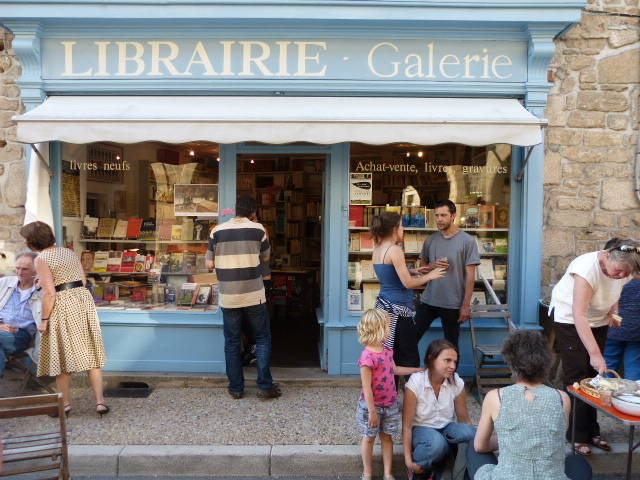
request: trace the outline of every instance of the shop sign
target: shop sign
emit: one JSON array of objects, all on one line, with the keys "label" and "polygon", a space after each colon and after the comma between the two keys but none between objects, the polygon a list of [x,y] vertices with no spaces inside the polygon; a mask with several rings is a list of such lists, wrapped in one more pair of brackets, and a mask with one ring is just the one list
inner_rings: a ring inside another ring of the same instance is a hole
[{"label": "shop sign", "polygon": [[[464,175],[481,175],[485,174],[500,175],[505,175],[509,173],[509,167],[505,165],[448,165],[436,164],[429,162],[425,162],[423,173],[448,173],[456,171],[460,172]],[[417,174],[420,173],[417,165],[412,163],[394,163],[364,162],[360,161],[356,163],[355,172],[407,173]]]},{"label": "shop sign", "polygon": [[57,38],[43,38],[43,77],[47,79],[156,79],[161,78],[184,79],[258,79],[395,80],[426,82],[520,82],[526,81],[526,41],[466,40],[452,40],[431,38],[417,39],[247,39],[193,38],[189,39],[81,38]]}]

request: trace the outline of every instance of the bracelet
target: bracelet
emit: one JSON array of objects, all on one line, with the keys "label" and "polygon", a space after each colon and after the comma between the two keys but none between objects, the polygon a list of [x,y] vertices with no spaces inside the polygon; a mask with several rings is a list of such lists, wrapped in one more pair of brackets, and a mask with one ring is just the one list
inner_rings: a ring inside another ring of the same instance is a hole
[{"label": "bracelet", "polygon": [[42,318],[41,321],[48,321],[49,320],[49,316],[48,318]]}]

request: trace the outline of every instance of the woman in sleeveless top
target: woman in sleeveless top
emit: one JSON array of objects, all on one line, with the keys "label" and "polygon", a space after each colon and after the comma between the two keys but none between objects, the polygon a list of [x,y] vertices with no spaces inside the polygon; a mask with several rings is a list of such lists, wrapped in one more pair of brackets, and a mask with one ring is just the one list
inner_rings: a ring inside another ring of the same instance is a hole
[{"label": "woman in sleeveless top", "polygon": [[372,218],[370,232],[374,241],[374,248],[372,256],[375,272],[380,282],[380,291],[374,307],[387,311],[391,317],[390,334],[385,345],[394,350],[394,361],[398,366],[419,367],[420,363],[417,334],[414,318],[415,314],[413,298],[413,289],[424,286],[428,282],[444,276],[444,269],[437,268],[427,273],[427,267],[408,270],[403,251],[396,243],[403,241],[403,228],[401,224],[401,216],[394,212],[384,212],[380,215]]},{"label": "woman in sleeveless top", "polygon": [[[538,332],[522,330],[511,334],[504,342],[502,354],[512,370],[516,383],[508,387],[490,391],[485,398],[475,440],[467,449],[467,460],[469,476],[474,480],[538,480],[587,480],[591,479],[591,468],[584,458],[574,454],[565,458],[565,445],[564,434],[570,412],[570,400],[566,393],[544,385],[553,359],[548,344]],[[498,449],[500,453],[498,459],[492,452]]]},{"label": "woman in sleeveless top", "polygon": [[89,371],[90,383],[95,395],[96,403],[96,412],[101,415],[108,413],[110,409],[104,402],[101,367],[107,362],[98,317],[93,298],[85,286],[86,280],[82,266],[78,257],[72,250],[56,246],[54,234],[49,226],[42,222],[33,222],[23,226],[20,232],[29,248],[39,253],[35,263],[39,284],[43,291],[42,321],[38,329],[42,334],[40,354],[38,365],[38,376],[55,376],[58,390],[63,394],[66,414],[71,412],[71,372]]}]

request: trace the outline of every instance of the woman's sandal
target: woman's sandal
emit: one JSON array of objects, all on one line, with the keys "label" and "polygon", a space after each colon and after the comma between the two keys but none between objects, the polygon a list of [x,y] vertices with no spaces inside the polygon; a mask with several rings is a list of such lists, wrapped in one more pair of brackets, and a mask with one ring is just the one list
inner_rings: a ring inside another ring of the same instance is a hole
[{"label": "woman's sandal", "polygon": [[574,452],[579,455],[586,456],[590,456],[592,455],[592,451],[589,445],[585,443],[575,443],[574,446]]},{"label": "woman's sandal", "polygon": [[591,437],[591,442],[590,444],[594,447],[608,452],[611,451],[611,447],[608,442],[598,435]]},{"label": "woman's sandal", "polygon": [[[65,403],[64,406],[64,412],[66,417],[68,418],[72,410],[72,408],[70,404],[69,403]],[[58,418],[58,413],[52,413],[47,415],[50,417],[53,418]]]},{"label": "woman's sandal", "polygon": [[[96,405],[96,413],[100,415],[100,417],[110,412],[110,408],[105,404],[103,403],[99,403],[97,404]],[[100,407],[104,407],[102,409],[98,408]]]}]

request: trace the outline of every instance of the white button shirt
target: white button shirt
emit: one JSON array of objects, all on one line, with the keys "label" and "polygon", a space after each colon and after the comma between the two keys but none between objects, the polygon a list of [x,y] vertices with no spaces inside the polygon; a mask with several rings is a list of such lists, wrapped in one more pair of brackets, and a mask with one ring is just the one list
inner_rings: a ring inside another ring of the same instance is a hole
[{"label": "white button shirt", "polygon": [[440,389],[439,395],[437,398],[428,376],[428,371],[413,373],[405,387],[412,391],[415,395],[417,399],[416,412],[413,422],[413,426],[426,426],[437,429],[443,428],[448,424],[456,421],[456,417],[454,405],[455,399],[460,395],[464,388],[464,382],[456,372],[451,380],[445,380]]}]

